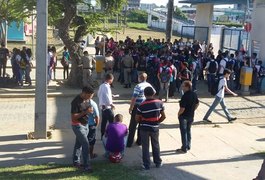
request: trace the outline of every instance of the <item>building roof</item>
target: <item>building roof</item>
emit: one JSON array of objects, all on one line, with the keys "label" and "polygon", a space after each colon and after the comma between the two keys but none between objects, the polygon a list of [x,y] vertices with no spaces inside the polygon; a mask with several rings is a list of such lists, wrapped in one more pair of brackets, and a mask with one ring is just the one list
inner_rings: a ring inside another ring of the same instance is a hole
[{"label": "building roof", "polygon": [[208,3],[219,4],[217,5],[224,4],[247,4],[247,0],[180,0],[179,3],[184,3],[197,4]]}]

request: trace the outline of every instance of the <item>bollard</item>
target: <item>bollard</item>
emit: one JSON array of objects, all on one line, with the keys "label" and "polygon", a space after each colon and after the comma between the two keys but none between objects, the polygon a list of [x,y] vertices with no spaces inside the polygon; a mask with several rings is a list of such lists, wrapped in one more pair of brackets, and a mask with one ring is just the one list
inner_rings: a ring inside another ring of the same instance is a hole
[{"label": "bollard", "polygon": [[105,57],[103,56],[97,56],[95,57],[96,63],[96,67],[97,79],[102,79],[102,74],[104,66]]},{"label": "bollard", "polygon": [[253,68],[244,66],[245,67],[242,67],[240,75],[241,92],[242,95],[250,95],[249,87],[252,83]]}]

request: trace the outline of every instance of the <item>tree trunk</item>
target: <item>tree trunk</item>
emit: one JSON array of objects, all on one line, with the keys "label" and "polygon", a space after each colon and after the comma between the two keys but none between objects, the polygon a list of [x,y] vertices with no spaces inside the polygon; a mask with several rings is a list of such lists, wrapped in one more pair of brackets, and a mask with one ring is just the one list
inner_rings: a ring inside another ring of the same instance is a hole
[{"label": "tree trunk", "polygon": [[172,21],[173,17],[174,5],[174,0],[168,0],[168,6],[167,4],[168,8],[167,17],[166,32],[166,39],[169,41],[171,41],[172,35]]},{"label": "tree trunk", "polygon": [[64,18],[59,22],[57,27],[59,31],[59,36],[62,40],[64,44],[68,49],[71,57],[71,70],[68,82],[69,85],[75,87],[81,87],[82,85],[82,71],[80,71],[80,67],[78,67],[80,59],[79,51],[80,47],[80,45],[79,44],[74,42],[74,40],[70,38],[69,32],[70,30],[70,26],[72,21],[76,15],[76,11],[77,11],[75,3],[70,2],[72,1],[67,0],[63,0],[63,2],[65,10],[64,14]]},{"label": "tree trunk", "polygon": [[5,29],[3,21],[0,21],[0,25],[1,37],[0,42],[2,42],[0,43],[5,42]]}]

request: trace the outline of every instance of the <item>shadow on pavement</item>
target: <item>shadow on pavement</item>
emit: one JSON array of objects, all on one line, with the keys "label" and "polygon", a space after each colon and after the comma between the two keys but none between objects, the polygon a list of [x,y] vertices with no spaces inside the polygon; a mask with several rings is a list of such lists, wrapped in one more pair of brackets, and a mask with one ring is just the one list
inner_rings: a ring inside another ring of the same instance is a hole
[{"label": "shadow on pavement", "polygon": [[[1,142],[8,141],[15,141],[24,140],[28,137],[24,134],[20,134],[22,135],[14,135],[4,136],[0,136],[0,140]],[[0,145],[0,151],[2,147]]]}]

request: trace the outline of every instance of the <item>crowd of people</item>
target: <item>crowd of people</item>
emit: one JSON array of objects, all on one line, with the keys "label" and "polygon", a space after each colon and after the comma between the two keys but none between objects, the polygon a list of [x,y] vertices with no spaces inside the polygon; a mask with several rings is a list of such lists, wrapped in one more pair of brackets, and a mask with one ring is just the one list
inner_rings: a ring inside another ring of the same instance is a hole
[{"label": "crowd of people", "polygon": [[26,47],[27,46],[23,46],[22,49],[14,48],[11,53],[7,48],[6,49],[4,43],[1,44],[0,53],[0,74],[2,77],[6,77],[6,67],[8,58],[10,58],[12,68],[13,78],[19,86],[23,87],[24,84],[28,84],[28,86],[31,86],[32,84],[30,73],[33,66],[32,63],[32,53],[31,49]]},{"label": "crowd of people", "polygon": [[120,75],[118,79],[124,86],[126,88],[130,88],[132,83],[137,82],[138,73],[145,72],[148,74],[148,82],[153,85],[156,91],[160,96],[160,99],[164,98],[168,101],[168,97],[172,97],[176,92],[180,92],[180,86],[184,80],[188,80],[192,81],[193,87],[192,86],[193,91],[197,92],[197,80],[207,80],[208,86],[208,90],[210,93],[218,77],[222,76],[225,69],[229,69],[231,72],[230,78],[227,83],[229,88],[232,90],[241,90],[240,79],[241,68],[245,66],[253,67],[253,78],[251,87],[259,92],[261,83],[261,81],[265,75],[265,69],[262,63],[262,61],[257,58],[257,54],[254,52],[250,58],[247,53],[243,48],[235,52],[231,52],[227,51],[223,52],[219,50],[217,55],[214,54],[212,43],[208,45],[204,42],[194,41],[193,43],[188,39],[185,43],[182,38],[173,42],[166,41],[165,39],[151,39],[143,40],[140,35],[136,41],[128,37],[123,41],[115,42],[112,38],[99,41],[99,37],[98,36],[95,42],[96,55],[102,54],[102,43],[105,42],[105,46],[107,51],[105,61],[105,72],[108,73],[118,72]]},{"label": "crowd of people", "polygon": [[[19,48],[15,48],[11,51],[10,51],[6,48],[4,43],[1,43],[0,52],[0,77],[5,77],[9,76],[13,78],[16,82],[18,86],[22,87],[26,84],[31,87],[32,83],[31,77],[30,75],[33,67],[32,58],[33,58],[31,49],[24,46],[20,50]],[[56,67],[58,62],[62,63],[63,69],[63,78],[68,80],[69,74],[70,54],[65,46],[62,55],[62,59],[58,60],[57,54],[55,45],[51,47],[49,46],[48,45],[47,62],[47,78],[48,82],[53,79],[54,81],[56,78]],[[12,75],[9,75],[6,73],[7,63],[9,59],[12,69]]]}]

